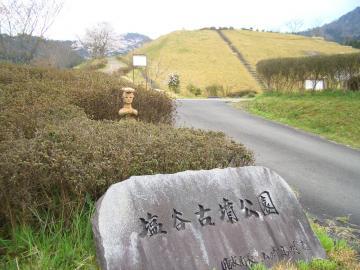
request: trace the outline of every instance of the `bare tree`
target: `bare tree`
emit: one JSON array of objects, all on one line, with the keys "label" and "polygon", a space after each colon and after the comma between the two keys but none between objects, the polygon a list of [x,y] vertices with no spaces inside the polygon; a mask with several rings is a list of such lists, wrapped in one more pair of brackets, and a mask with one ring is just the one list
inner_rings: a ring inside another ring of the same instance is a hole
[{"label": "bare tree", "polygon": [[79,40],[83,47],[88,50],[93,58],[98,58],[105,57],[107,54],[113,47],[115,40],[115,36],[114,31],[110,24],[106,22],[101,22],[91,28],[87,29],[84,37]]},{"label": "bare tree", "polygon": [[[33,58],[45,34],[52,25],[63,6],[63,0],[4,0],[0,2],[0,49],[2,49],[4,55],[10,55],[19,53],[23,55],[16,55],[24,62],[30,62]],[[13,41],[17,42],[15,47]]]},{"label": "bare tree", "polygon": [[164,65],[162,60],[161,58],[157,61],[149,61],[149,69],[148,67],[149,72],[148,72],[151,79],[155,81],[157,81],[166,74],[167,74],[169,69],[169,65]]},{"label": "bare tree", "polygon": [[287,27],[290,33],[295,33],[299,32],[304,25],[304,24],[303,20],[299,19],[296,19],[289,21],[286,23],[286,27]]},{"label": "bare tree", "polygon": [[148,60],[148,66],[146,70],[143,75],[144,75],[145,80],[150,83],[151,88],[158,88],[159,86],[159,81],[160,79],[165,77],[168,73],[170,65],[165,65],[163,62],[161,57],[157,60],[159,61],[152,60]]}]

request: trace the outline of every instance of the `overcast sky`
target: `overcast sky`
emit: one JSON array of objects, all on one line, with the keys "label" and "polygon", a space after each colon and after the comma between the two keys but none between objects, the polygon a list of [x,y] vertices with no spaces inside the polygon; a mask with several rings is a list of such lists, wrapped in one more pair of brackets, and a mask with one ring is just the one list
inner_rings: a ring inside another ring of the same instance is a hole
[{"label": "overcast sky", "polygon": [[47,38],[58,39],[75,39],[83,34],[86,28],[90,27],[98,22],[109,22],[117,33],[136,32],[155,38],[173,31],[184,29],[190,30],[210,26],[232,26],[236,28],[251,27],[269,30],[286,31],[285,23],[291,20],[300,19],[304,21],[304,29],[330,22],[360,5],[360,0],[66,0],[65,4],[63,9],[50,30],[47,34]]}]

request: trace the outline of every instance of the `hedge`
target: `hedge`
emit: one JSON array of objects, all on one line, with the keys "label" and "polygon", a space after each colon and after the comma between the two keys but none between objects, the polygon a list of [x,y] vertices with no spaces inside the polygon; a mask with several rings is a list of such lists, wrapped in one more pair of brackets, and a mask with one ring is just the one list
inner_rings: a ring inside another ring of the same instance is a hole
[{"label": "hedge", "polygon": [[[38,68],[8,64],[0,64],[0,123],[2,127],[0,131],[0,141],[15,138],[32,138],[37,130],[42,128],[48,122],[70,119],[84,111],[89,118],[99,120],[105,119],[112,120],[118,120],[118,110],[122,107],[121,88],[129,84],[120,80],[116,77],[96,72],[89,72]],[[134,100],[134,107],[140,111],[139,119],[146,122],[172,124],[174,120],[175,110],[175,103],[169,97],[162,93],[148,91],[139,87]]]},{"label": "hedge", "polygon": [[354,77],[360,75],[360,53],[352,53],[354,54],[322,55],[308,57],[290,58],[279,58],[260,61],[257,65],[257,71],[262,78],[266,85],[268,90],[275,90],[292,91],[302,89],[304,88],[304,81],[308,79],[317,81],[322,80],[326,80],[327,88],[332,89],[348,89],[348,81]]},{"label": "hedge", "polygon": [[138,89],[134,107],[140,110],[140,120],[117,121],[117,111],[121,105],[118,101],[120,88],[126,84],[113,76],[92,72],[48,70],[4,64],[0,64],[0,202],[0,232],[8,232],[19,224],[25,224],[37,227],[39,217],[51,216],[55,220],[70,222],[69,217],[83,205],[87,195],[93,201],[97,200],[111,184],[121,181],[135,175],[162,173],[173,173],[185,170],[212,169],[216,167],[241,166],[254,164],[253,155],[245,147],[230,140],[223,133],[208,132],[190,129],[177,129],[171,125],[175,111],[173,101],[164,94]]}]

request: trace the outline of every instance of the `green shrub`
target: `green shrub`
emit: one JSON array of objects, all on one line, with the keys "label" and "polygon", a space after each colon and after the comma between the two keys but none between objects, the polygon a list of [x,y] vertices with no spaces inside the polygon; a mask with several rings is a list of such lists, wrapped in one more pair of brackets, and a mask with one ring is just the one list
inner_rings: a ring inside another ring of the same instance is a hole
[{"label": "green shrub", "polygon": [[[122,107],[121,88],[128,85],[116,77],[96,72],[88,72],[37,68],[7,64],[0,64],[0,141],[18,138],[32,138],[37,130],[43,128],[47,122],[57,122],[79,116],[83,116],[83,110],[90,118],[98,120],[107,119],[118,120],[118,110]],[[139,110],[139,119],[146,122],[172,124],[175,110],[175,103],[163,93],[151,92],[139,87],[134,100],[134,107]]]},{"label": "green shrub", "polygon": [[253,164],[253,155],[242,146],[225,138],[223,134],[185,129],[176,129],[167,124],[172,124],[175,107],[173,101],[165,95],[154,91],[147,91],[140,88],[135,96],[134,107],[139,110],[139,121],[117,121],[117,112],[121,106],[120,90],[125,84],[116,77],[96,72],[70,71],[63,71],[5,64],[0,64],[0,186],[0,198],[4,203],[0,205],[0,230],[18,224],[35,224],[34,213],[51,213],[57,217],[67,217],[70,212],[82,205],[85,195],[89,194],[92,200],[97,200],[111,184],[128,178],[133,175],[161,173],[171,173],[191,169],[209,169],[217,167],[240,166]]},{"label": "green shrub", "polygon": [[209,86],[208,86],[205,88],[208,96],[210,97],[214,97],[223,96],[224,94],[224,87],[221,85],[214,84]]},{"label": "green shrub", "polygon": [[356,48],[360,49],[360,40],[352,39],[347,41],[346,40],[345,45],[350,46],[354,47],[352,48]]},{"label": "green shrub", "polygon": [[33,139],[19,139],[0,144],[0,183],[1,187],[0,200],[5,203],[0,205],[0,215],[1,225],[31,222],[33,211],[42,212],[52,211],[62,216],[80,205],[86,194],[90,194],[93,200],[98,199],[111,184],[128,178],[133,175],[138,175],[162,173],[173,173],[186,170],[209,169],[217,167],[242,166],[253,164],[253,156],[243,146],[229,140],[222,133],[206,132],[189,129],[176,129],[166,125],[155,125],[132,121],[122,121],[118,122],[89,120],[85,116],[66,121],[60,125],[49,125],[38,131]]},{"label": "green shrub", "polygon": [[179,93],[180,91],[180,78],[178,74],[170,74],[169,77],[168,81],[168,85],[169,89],[175,93]]},{"label": "green shrub", "polygon": [[328,260],[326,260],[316,259],[308,263],[306,263],[302,262],[298,263],[298,266],[299,270],[336,270],[338,269],[336,263]]},{"label": "green shrub", "polygon": [[326,81],[326,87],[330,89],[340,89],[350,87],[351,83],[346,85],[345,80],[339,78],[345,78],[348,76],[357,76],[360,72],[360,53],[353,53],[351,54],[321,55],[306,57],[297,57],[270,59],[260,61],[257,65],[257,71],[267,86],[268,90],[285,91],[292,91],[303,90],[305,80],[309,79],[318,81],[325,79]]},{"label": "green shrub", "polygon": [[[71,93],[73,98],[72,103],[84,109],[86,114],[92,119],[99,120],[119,120],[118,110],[123,106],[121,89],[125,84],[114,81],[113,77],[107,78],[104,82],[103,74],[96,74],[100,77],[98,81],[103,81],[105,86],[108,82],[108,87],[104,87],[99,84],[91,89],[86,89],[74,91]],[[139,119],[146,122],[153,123],[161,123],[172,124],[174,119],[175,103],[164,93],[153,91],[148,91],[142,88],[137,88],[133,104],[133,107],[139,111]],[[107,80],[111,78],[111,82]]]},{"label": "green shrub", "polygon": [[348,89],[354,91],[360,91],[360,76],[355,76],[351,78],[350,78],[348,82]]},{"label": "green shrub", "polygon": [[196,85],[190,84],[187,86],[187,90],[191,93],[196,96],[200,96],[202,93],[202,92],[201,88],[194,86]]},{"label": "green shrub", "polygon": [[243,91],[231,92],[226,95],[229,97],[235,98],[246,97],[256,97],[254,96],[258,93],[256,91],[250,90],[245,90]]}]

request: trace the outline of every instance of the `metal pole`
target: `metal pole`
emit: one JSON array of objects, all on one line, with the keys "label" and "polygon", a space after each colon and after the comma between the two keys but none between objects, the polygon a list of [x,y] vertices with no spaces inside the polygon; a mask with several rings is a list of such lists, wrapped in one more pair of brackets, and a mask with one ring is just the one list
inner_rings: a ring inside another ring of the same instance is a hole
[{"label": "metal pole", "polygon": [[148,80],[147,67],[145,67],[145,76],[146,86],[146,90],[149,90],[147,88]]},{"label": "metal pole", "polygon": [[134,81],[134,65],[133,68],[133,84],[135,84]]},{"label": "metal pole", "polygon": [[132,49],[132,62],[133,76],[133,83],[135,86],[134,77],[134,49]]}]

